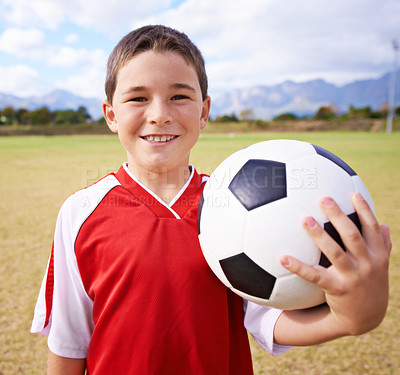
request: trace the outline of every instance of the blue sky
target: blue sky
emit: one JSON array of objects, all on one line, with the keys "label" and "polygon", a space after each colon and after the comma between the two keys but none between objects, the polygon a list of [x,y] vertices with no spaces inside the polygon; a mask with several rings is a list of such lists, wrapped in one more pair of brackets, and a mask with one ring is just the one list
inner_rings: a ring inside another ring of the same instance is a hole
[{"label": "blue sky", "polygon": [[229,90],[263,84],[270,85],[289,79],[299,82],[319,78],[340,85],[359,79],[376,78],[392,69],[394,56],[392,39],[400,40],[400,0],[337,0],[333,1],[307,0],[144,0],[0,0],[0,92],[25,97],[46,94],[55,89],[63,89],[85,97],[104,98],[103,84],[107,57],[118,40],[134,28],[147,24],[161,23],[185,31],[204,53],[210,84],[210,94],[214,97]]}]

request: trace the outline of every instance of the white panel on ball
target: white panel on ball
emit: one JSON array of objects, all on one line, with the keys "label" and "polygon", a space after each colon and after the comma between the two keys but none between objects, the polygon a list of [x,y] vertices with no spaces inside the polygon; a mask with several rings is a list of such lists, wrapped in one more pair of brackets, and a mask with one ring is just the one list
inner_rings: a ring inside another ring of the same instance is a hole
[{"label": "white panel on ball", "polygon": [[291,275],[277,279],[276,283],[268,304],[273,307],[287,309],[296,309],[307,308],[311,306],[315,306],[325,302],[325,295],[322,289],[292,273]]},{"label": "white panel on ball", "polygon": [[[260,207],[249,212],[246,226],[244,247],[247,255],[258,264],[262,266],[268,272],[277,277],[290,274],[290,272],[280,264],[280,258],[284,255],[291,255],[300,259],[304,262],[310,265],[318,264],[320,257],[320,251],[314,242],[308,235],[302,225],[302,220],[306,213],[303,208],[298,205],[296,201],[286,198],[282,199]],[[290,215],[283,215],[282,212],[290,212]],[[287,231],[282,228],[288,228]]]},{"label": "white panel on ball", "polygon": [[[288,197],[293,199],[307,209],[319,223],[323,223],[327,221],[326,217],[320,208],[319,202],[322,197],[327,196],[333,197],[347,216],[354,211],[351,200],[351,196],[353,192],[353,184],[351,176],[344,170],[330,160],[319,155],[315,154],[302,158],[292,160],[286,164],[288,179]],[[292,178],[297,175],[299,178]]]},{"label": "white panel on ball", "polygon": [[290,140],[281,139],[277,140],[273,140],[256,143],[243,150],[247,150],[247,159],[255,158],[260,159],[273,160],[281,162],[285,162],[305,156],[311,153],[315,153],[315,151],[311,144],[294,140]]},{"label": "white panel on ball", "polygon": [[[243,251],[243,242],[245,238],[245,229],[247,217],[247,210],[237,200],[228,189],[220,188],[215,189],[205,189],[203,197],[204,200],[201,214],[200,233],[207,233],[207,237],[213,239],[214,245],[211,251],[217,251],[219,257],[227,257],[235,254],[239,250]],[[219,246],[214,246],[217,240]]]}]

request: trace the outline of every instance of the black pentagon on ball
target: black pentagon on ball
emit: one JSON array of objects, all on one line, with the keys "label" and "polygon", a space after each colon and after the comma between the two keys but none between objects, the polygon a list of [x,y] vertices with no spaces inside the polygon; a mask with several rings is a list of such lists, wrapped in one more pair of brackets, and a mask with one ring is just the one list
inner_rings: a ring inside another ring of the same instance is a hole
[{"label": "black pentagon on ball", "polygon": [[[331,222],[328,222],[324,224],[324,228],[327,233],[340,245],[344,252],[346,249],[342,240],[338,232],[334,227]],[[359,218],[356,212],[347,215],[350,219],[356,226],[359,229],[360,233],[362,232],[361,225]],[[327,268],[331,265],[331,263],[323,253],[321,253],[320,262],[319,260],[319,265],[324,267]]]},{"label": "black pentagon on ball", "polygon": [[231,181],[228,188],[232,193],[242,204],[248,211],[283,198],[287,197],[286,172],[286,167],[284,163],[269,160],[257,159],[250,159],[244,164]]},{"label": "black pentagon on ball", "polygon": [[244,253],[239,253],[239,254],[220,260],[221,267],[226,277],[234,288],[249,295],[265,299],[269,299],[275,284],[276,278],[258,265]]},{"label": "black pentagon on ball", "polygon": [[328,159],[337,165],[345,171],[351,176],[353,176],[357,175],[356,173],[349,165],[336,155],[325,149],[319,146],[311,144],[317,153],[318,154]]}]

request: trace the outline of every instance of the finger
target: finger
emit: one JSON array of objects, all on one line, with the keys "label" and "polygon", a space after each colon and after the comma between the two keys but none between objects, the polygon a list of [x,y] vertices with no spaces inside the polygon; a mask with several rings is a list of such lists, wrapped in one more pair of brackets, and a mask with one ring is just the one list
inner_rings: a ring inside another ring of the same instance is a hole
[{"label": "finger", "polygon": [[390,230],[388,225],[381,225],[381,232],[383,237],[386,250],[388,256],[390,254],[392,247],[392,243],[390,237]]},{"label": "finger", "polygon": [[[370,248],[379,249],[383,249],[385,252],[386,246],[385,239],[381,227],[378,222],[374,214],[366,201],[361,194],[357,192],[358,193],[353,194],[352,199],[353,204],[359,218],[361,224],[363,237],[368,244]],[[380,246],[384,243],[384,246]]]},{"label": "finger", "polygon": [[324,273],[325,269],[308,265],[291,256],[283,256],[280,260],[281,264],[292,273],[296,274],[307,281],[311,282],[322,288],[326,286],[324,282],[325,278],[324,277]]},{"label": "finger", "polygon": [[312,217],[306,217],[303,221],[303,227],[319,248],[334,266],[341,270],[347,270],[352,266],[351,261],[346,253],[342,248]]},{"label": "finger", "polygon": [[[331,223],[338,232],[343,243],[345,247],[348,252],[357,256],[367,255],[367,248],[365,242],[361,233],[353,221],[345,214],[343,212],[333,199],[329,197],[323,197],[320,202],[320,206],[323,211]],[[365,206],[364,209],[368,209]]]}]

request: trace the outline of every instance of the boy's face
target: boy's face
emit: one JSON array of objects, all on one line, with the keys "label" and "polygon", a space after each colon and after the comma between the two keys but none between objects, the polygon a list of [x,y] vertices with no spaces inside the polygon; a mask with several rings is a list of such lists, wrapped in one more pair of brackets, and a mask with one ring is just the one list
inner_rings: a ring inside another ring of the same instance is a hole
[{"label": "boy's face", "polygon": [[118,133],[120,140],[127,153],[129,167],[140,180],[141,173],[156,172],[182,172],[187,170],[190,151],[198,139],[200,130],[206,126],[210,107],[210,98],[203,100],[197,75],[195,70],[182,56],[175,52],[157,53],[147,51],[136,55],[133,59],[120,69],[117,80],[117,84],[112,103],[103,102],[103,111],[108,124],[112,131]]}]

